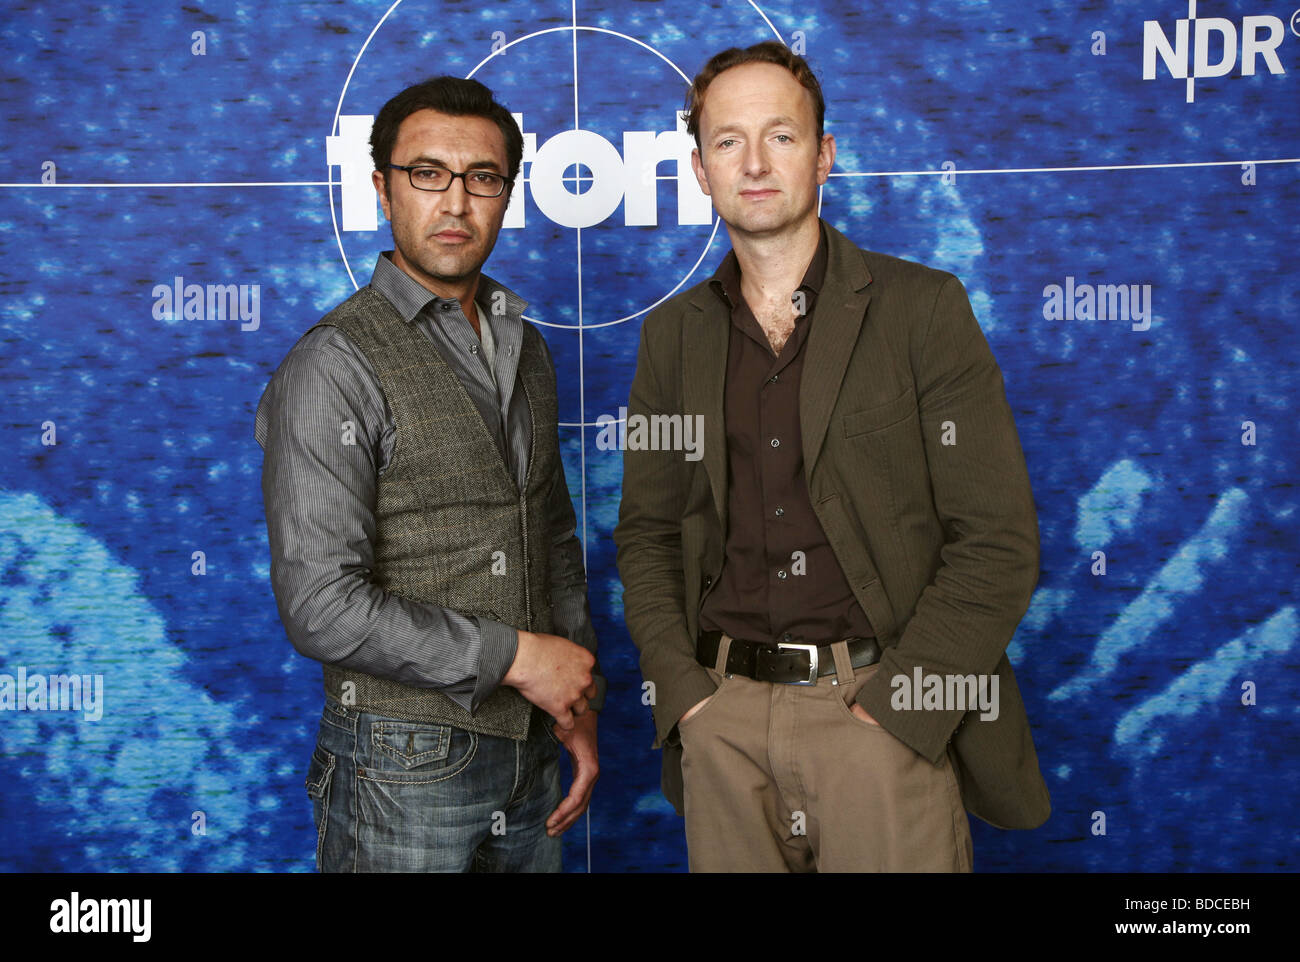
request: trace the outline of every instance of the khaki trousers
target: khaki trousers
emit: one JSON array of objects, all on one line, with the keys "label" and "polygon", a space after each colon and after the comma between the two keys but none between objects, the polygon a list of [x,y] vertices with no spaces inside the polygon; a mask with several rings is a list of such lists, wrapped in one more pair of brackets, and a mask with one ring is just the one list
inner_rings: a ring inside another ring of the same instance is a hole
[{"label": "khaki trousers", "polygon": [[720,674],[732,639],[724,635],[712,674],[719,690],[678,729],[682,743],[686,833],[691,872],[971,872],[973,855],[969,824],[949,757],[936,767],[883,728],[855,717],[848,707],[879,664],[853,670],[845,641],[833,645],[837,673],[820,677],[814,686],[779,684]]}]

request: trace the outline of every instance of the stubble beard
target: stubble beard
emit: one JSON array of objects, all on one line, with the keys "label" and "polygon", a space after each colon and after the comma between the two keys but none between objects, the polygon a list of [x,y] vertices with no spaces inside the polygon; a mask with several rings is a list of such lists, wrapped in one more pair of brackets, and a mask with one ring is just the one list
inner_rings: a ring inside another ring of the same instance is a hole
[{"label": "stubble beard", "polygon": [[781,209],[757,208],[746,210],[747,202],[737,196],[735,209],[738,215],[735,221],[726,221],[729,227],[754,237],[778,237],[798,230],[809,216],[815,216],[816,208],[815,193],[812,203],[808,205],[800,204],[797,209],[783,204]]},{"label": "stubble beard", "polygon": [[406,262],[437,282],[450,285],[461,283],[477,275],[486,261],[491,249],[484,250],[477,237],[468,242],[460,252],[439,252],[437,242],[424,233],[403,229],[400,237],[394,236],[395,244]]},{"label": "stubble beard", "polygon": [[[810,216],[816,217],[817,203],[817,185],[813,186],[810,196],[795,196],[789,187],[778,183],[770,185],[745,183],[735,188],[731,213],[736,219],[722,218],[729,228],[756,238],[772,238],[796,232]],[[763,189],[769,186],[779,192],[773,201],[756,206],[739,195],[740,191],[750,189]]]}]

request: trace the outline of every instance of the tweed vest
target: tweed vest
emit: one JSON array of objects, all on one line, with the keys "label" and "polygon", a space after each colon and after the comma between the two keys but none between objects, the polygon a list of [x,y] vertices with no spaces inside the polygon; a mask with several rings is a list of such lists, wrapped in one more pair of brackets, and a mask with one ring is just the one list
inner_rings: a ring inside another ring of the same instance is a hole
[{"label": "tweed vest", "polygon": [[[427,336],[403,318],[387,299],[367,285],[318,322],[342,329],[370,362],[396,423],[396,441],[390,465],[377,479],[376,528],[372,581],[383,589],[416,602],[442,606],[468,616],[482,616],[526,631],[551,632],[553,627],[549,590],[549,535],[544,504],[559,457],[556,429],[557,409],[554,376],[536,328],[526,323],[517,373],[532,419],[530,458],[522,493],[468,393]],[[454,725],[474,732],[526,739],[533,706],[514,688],[501,685],[471,714],[442,693],[326,664],[323,677],[327,695],[359,710],[411,721]]]}]

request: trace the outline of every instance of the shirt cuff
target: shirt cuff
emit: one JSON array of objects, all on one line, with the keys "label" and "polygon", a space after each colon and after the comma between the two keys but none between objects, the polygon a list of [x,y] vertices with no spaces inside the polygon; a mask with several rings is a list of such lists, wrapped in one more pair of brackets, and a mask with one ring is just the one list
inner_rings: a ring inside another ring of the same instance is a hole
[{"label": "shirt cuff", "polygon": [[480,656],[478,673],[469,709],[472,713],[500,684],[513,662],[517,652],[518,634],[515,628],[487,618],[472,616],[480,630]]}]

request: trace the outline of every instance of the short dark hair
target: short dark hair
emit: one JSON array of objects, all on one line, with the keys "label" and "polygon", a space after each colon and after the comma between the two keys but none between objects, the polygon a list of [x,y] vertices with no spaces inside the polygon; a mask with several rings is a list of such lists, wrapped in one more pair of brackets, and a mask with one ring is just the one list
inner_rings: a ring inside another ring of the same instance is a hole
[{"label": "short dark hair", "polygon": [[688,92],[685,113],[688,133],[694,137],[698,149],[701,145],[699,124],[708,87],[719,74],[734,67],[750,63],[770,63],[787,69],[812,97],[819,142],[824,133],[825,102],[819,82],[805,59],[778,41],[764,41],[745,48],[732,47],[713,56],[697,74]]},{"label": "short dark hair", "polygon": [[389,165],[400,125],[409,116],[423,108],[454,116],[480,116],[495,122],[503,136],[508,166],[507,176],[513,181],[516,177],[522,161],[523,141],[521,130],[508,110],[495,100],[491,90],[478,81],[450,76],[441,76],[431,78],[403,90],[384,104],[374,122],[370,138],[371,154],[376,169],[384,174],[387,186]]}]

